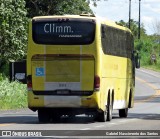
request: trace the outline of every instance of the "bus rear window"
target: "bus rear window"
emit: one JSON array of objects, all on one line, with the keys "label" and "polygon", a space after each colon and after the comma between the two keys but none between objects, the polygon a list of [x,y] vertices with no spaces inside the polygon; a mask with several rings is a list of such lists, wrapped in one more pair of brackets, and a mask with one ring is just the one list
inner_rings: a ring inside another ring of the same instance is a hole
[{"label": "bus rear window", "polygon": [[63,45],[75,45],[86,44],[90,44],[94,41],[95,33],[95,21],[93,20],[76,20],[64,19],[60,20],[58,19],[46,20],[43,19],[39,20],[33,20],[32,25],[33,41],[38,44]]}]

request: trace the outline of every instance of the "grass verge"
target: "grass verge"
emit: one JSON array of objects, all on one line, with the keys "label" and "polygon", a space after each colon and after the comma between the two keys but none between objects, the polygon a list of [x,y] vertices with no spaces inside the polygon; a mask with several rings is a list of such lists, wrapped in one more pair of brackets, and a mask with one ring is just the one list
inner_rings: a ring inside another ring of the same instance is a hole
[{"label": "grass verge", "polygon": [[5,79],[1,79],[0,82],[0,109],[3,110],[13,109],[26,108],[27,106],[27,92],[26,85],[20,83],[16,81],[10,83],[8,79],[7,78]]}]

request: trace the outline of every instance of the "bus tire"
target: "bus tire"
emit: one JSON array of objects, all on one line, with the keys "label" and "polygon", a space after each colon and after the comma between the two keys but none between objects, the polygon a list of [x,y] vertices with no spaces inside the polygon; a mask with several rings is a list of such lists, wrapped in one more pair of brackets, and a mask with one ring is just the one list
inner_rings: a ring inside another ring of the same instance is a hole
[{"label": "bus tire", "polygon": [[132,94],[130,90],[129,100],[128,107],[129,108],[133,107],[132,106]]},{"label": "bus tire", "polygon": [[106,122],[107,118],[107,110],[100,112],[98,112],[98,114],[96,118],[97,118],[97,121],[102,122]]},{"label": "bus tire", "polygon": [[128,108],[124,108],[126,109],[120,109],[119,112],[119,117],[126,118],[128,115]]},{"label": "bus tire", "polygon": [[38,119],[40,123],[46,123],[50,122],[50,116],[49,111],[48,111],[44,109],[39,109],[38,112]]},{"label": "bus tire", "polygon": [[112,117],[113,105],[111,96],[109,94],[107,104],[107,121],[111,121],[112,119]]}]

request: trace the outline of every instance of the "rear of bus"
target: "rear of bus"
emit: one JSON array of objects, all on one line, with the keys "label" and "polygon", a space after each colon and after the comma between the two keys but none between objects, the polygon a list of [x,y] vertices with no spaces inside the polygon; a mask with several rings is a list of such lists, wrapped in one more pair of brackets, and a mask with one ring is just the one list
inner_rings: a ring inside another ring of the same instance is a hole
[{"label": "rear of bus", "polygon": [[34,111],[39,110],[39,116],[44,116],[47,112],[52,113],[59,113],[59,115],[66,113],[80,112],[84,110],[87,111],[93,111],[98,110],[100,106],[99,93],[97,93],[100,85],[98,74],[99,70],[97,53],[98,53],[97,45],[100,41],[96,39],[95,35],[99,28],[94,17],[70,16],[48,16],[46,17],[36,17],[31,20],[29,27],[28,52],[27,55],[27,74],[28,96],[28,105],[30,109]]}]

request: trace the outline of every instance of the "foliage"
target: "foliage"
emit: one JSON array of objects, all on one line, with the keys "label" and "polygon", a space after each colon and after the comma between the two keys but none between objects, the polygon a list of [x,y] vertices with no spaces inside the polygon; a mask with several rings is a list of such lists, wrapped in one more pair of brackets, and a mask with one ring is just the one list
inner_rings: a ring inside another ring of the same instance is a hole
[{"label": "foliage", "polygon": [[[0,69],[0,75],[1,73],[3,77],[8,77],[9,75],[9,63],[5,63],[7,64],[3,64]],[[1,80],[0,79],[0,81],[1,81]]]},{"label": "foliage", "polygon": [[15,60],[20,59],[24,57],[26,53],[27,31],[27,22],[25,6],[25,1],[23,0],[1,0],[0,3],[0,65],[1,67],[1,63],[5,62],[5,63],[10,60]]},{"label": "foliage", "polygon": [[[97,2],[102,1],[102,0],[88,0],[86,1],[90,4],[91,2],[93,5],[93,6],[97,7]],[[104,1],[109,1],[107,0],[103,0]]]},{"label": "foliage", "polygon": [[[157,65],[160,65],[160,57],[159,59],[160,51],[160,40],[158,35],[157,34],[150,36],[149,37],[146,33],[146,31],[143,24],[141,24],[141,39],[137,39],[138,33],[138,22],[137,22],[132,19],[131,18],[130,27],[131,25],[131,30],[134,36],[135,40],[135,50],[138,50],[140,54],[141,58],[141,66],[150,67],[155,68],[153,69],[158,69],[159,66]],[[122,21],[124,20],[120,20],[120,21],[116,23],[122,26],[128,27],[129,23],[127,22]],[[156,55],[156,62],[153,62],[151,59],[151,55],[154,54]],[[156,23],[156,28],[158,31],[159,27]]]},{"label": "foliage", "polygon": [[48,15],[55,15],[72,14],[81,14],[84,10],[84,12],[88,12],[92,13],[91,9],[90,9],[89,5],[86,1],[86,0],[55,0],[25,0],[26,2],[26,7],[28,11],[28,17],[31,18],[35,16]]},{"label": "foliage", "polygon": [[[156,68],[160,63],[160,57],[159,59],[160,51],[160,45],[156,42],[155,41],[155,37],[153,36],[147,36],[149,37],[144,37],[140,40],[136,39],[135,42],[135,49],[139,51],[141,56],[141,65],[144,66],[148,66],[146,67],[150,66],[155,65]],[[154,63],[151,60],[151,55],[154,54],[156,55],[156,61],[158,62]]]},{"label": "foliage", "polygon": [[[134,36],[134,38],[137,38],[138,34],[138,22],[133,20],[132,18],[130,21],[130,28]],[[129,26],[129,22],[125,22],[122,20],[118,21],[120,22],[116,22],[117,24],[122,26],[127,27]],[[141,36],[146,36],[146,31],[143,24],[141,24],[141,30],[140,28]]]},{"label": "foliage", "polygon": [[27,94],[26,85],[21,84],[17,82],[16,81],[11,83],[0,74],[0,91],[1,89],[0,98],[0,109],[14,109],[27,107]]}]

